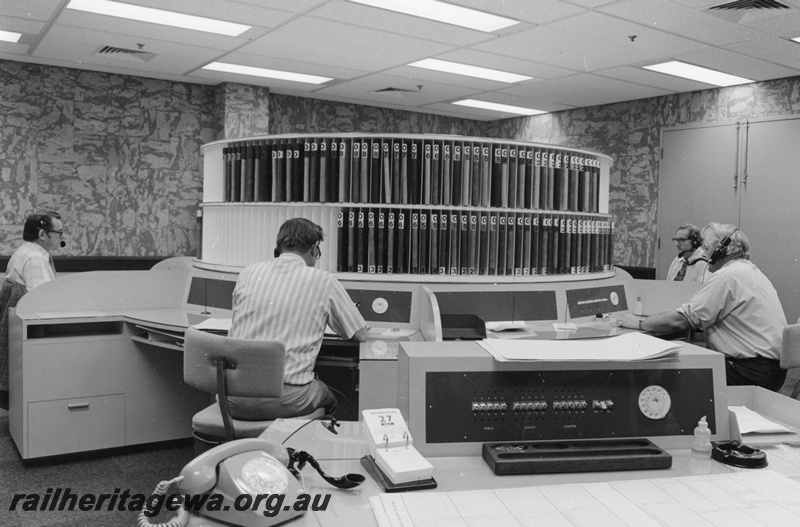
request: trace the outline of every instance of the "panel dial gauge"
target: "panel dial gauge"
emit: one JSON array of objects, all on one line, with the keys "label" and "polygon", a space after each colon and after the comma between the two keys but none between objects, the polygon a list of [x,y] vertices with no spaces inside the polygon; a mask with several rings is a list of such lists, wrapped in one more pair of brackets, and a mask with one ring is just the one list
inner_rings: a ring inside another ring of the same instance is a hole
[{"label": "panel dial gauge", "polygon": [[638,399],[638,404],[641,411],[646,417],[656,420],[664,418],[669,412],[671,405],[671,399],[669,394],[663,387],[656,385],[651,385],[642,390]]}]

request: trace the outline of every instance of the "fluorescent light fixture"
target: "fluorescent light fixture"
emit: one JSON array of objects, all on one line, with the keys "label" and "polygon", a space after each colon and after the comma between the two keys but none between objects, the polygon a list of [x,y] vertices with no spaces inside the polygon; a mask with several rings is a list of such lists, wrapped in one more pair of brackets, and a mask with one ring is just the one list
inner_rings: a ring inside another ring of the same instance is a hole
[{"label": "fluorescent light fixture", "polygon": [[493,32],[519,23],[519,21],[471,9],[434,0],[349,0],[352,2],[397,12],[441,22],[486,32]]},{"label": "fluorescent light fixture", "polygon": [[677,61],[668,62],[644,67],[645,69],[680,77],[722,87],[744,84],[755,82],[752,80],[748,79],[705,68]]},{"label": "fluorescent light fixture", "polygon": [[230,36],[237,36],[252,28],[250,26],[179,13],[105,0],[71,0],[67,7],[69,9],[157,24]]},{"label": "fluorescent light fixture", "polygon": [[321,84],[334,79],[331,78],[269,69],[245,66],[219,62],[213,62],[201,68],[203,69],[253,76],[313,84]]},{"label": "fluorescent light fixture", "polygon": [[546,113],[545,111],[522,107],[508,105],[472,99],[466,99],[454,102],[451,104],[458,105],[501,112],[510,113],[521,115],[536,115]]},{"label": "fluorescent light fixture", "polygon": [[800,43],[800,37],[796,37],[794,38],[790,39],[795,42]]},{"label": "fluorescent light fixture", "polygon": [[497,81],[507,83],[515,83],[533,79],[533,77],[526,76],[502,71],[435,59],[426,59],[408,64],[410,66],[449,73]]},{"label": "fluorescent light fixture", "polygon": [[4,41],[13,43],[17,43],[20,37],[21,37],[21,33],[0,30],[0,41]]}]

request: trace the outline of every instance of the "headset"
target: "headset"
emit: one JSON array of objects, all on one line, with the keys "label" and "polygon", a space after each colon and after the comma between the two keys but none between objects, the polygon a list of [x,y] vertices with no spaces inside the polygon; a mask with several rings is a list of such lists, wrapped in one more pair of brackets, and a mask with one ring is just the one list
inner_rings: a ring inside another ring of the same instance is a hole
[{"label": "headset", "polygon": [[725,440],[723,441],[712,442],[712,459],[725,464],[737,467],[746,468],[763,468],[768,466],[767,454],[762,450],[745,445],[736,440]]},{"label": "headset", "polygon": [[708,259],[708,263],[711,265],[715,264],[727,255],[727,249],[731,241],[732,235],[739,231],[738,227],[736,229],[722,239],[719,244],[714,250]]},{"label": "headset", "polygon": [[[39,229],[46,232],[50,232],[49,228],[52,223],[52,218],[56,218],[60,219],[60,216],[56,212],[52,211],[46,211],[44,212],[36,213],[39,215],[38,222]],[[59,243],[60,247],[62,248],[66,247],[66,243],[63,239]],[[44,218],[47,217],[47,219]]]}]

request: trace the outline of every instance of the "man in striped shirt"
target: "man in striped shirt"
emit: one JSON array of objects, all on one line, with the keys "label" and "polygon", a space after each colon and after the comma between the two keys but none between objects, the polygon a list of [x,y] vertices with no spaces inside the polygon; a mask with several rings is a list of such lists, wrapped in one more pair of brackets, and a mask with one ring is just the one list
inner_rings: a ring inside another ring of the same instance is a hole
[{"label": "man in striped shirt", "polygon": [[304,218],[294,218],[286,221],[279,229],[274,259],[249,266],[241,272],[233,293],[232,326],[229,335],[235,338],[282,342],[286,348],[283,395],[279,398],[255,398],[229,397],[232,416],[237,419],[262,420],[306,415],[319,407],[329,412],[337,406],[337,399],[328,387],[316,377],[313,370],[327,324],[342,338],[361,342],[365,340],[368,329],[364,319],[341,284],[328,272],[314,268],[321,254],[319,244],[325,238],[321,227]]}]

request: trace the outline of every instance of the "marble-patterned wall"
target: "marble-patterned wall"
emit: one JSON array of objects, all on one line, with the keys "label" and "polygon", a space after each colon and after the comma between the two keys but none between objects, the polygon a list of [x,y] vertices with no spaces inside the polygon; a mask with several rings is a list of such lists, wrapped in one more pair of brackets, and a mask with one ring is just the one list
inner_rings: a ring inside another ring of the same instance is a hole
[{"label": "marble-patterned wall", "polygon": [[62,213],[68,246],[59,253],[70,256],[166,256],[194,254],[197,246],[196,213],[202,190],[200,146],[218,137],[215,119],[215,87],[6,61],[0,61],[0,244],[0,254],[10,255],[20,242],[25,215],[36,210],[53,209]]},{"label": "marble-patterned wall", "polygon": [[487,123],[483,129],[484,135],[555,144],[598,151],[613,157],[610,186],[610,211],[616,220],[615,259],[616,264],[647,267],[655,266],[656,250],[660,133],[662,128],[714,123],[728,123],[742,120],[784,115],[800,114],[800,76],[784,79],[640,100]]},{"label": "marble-patterned wall", "polygon": [[270,98],[270,134],[295,133],[345,133],[350,132],[373,133],[410,133],[455,134],[469,136],[481,136],[481,123],[477,121],[375,107],[333,102],[315,99],[273,94]]},{"label": "marble-patterned wall", "polygon": [[219,86],[220,99],[218,103],[223,127],[222,134],[218,139],[248,137],[266,135],[270,134],[270,93],[268,88],[234,83],[224,83]]}]

